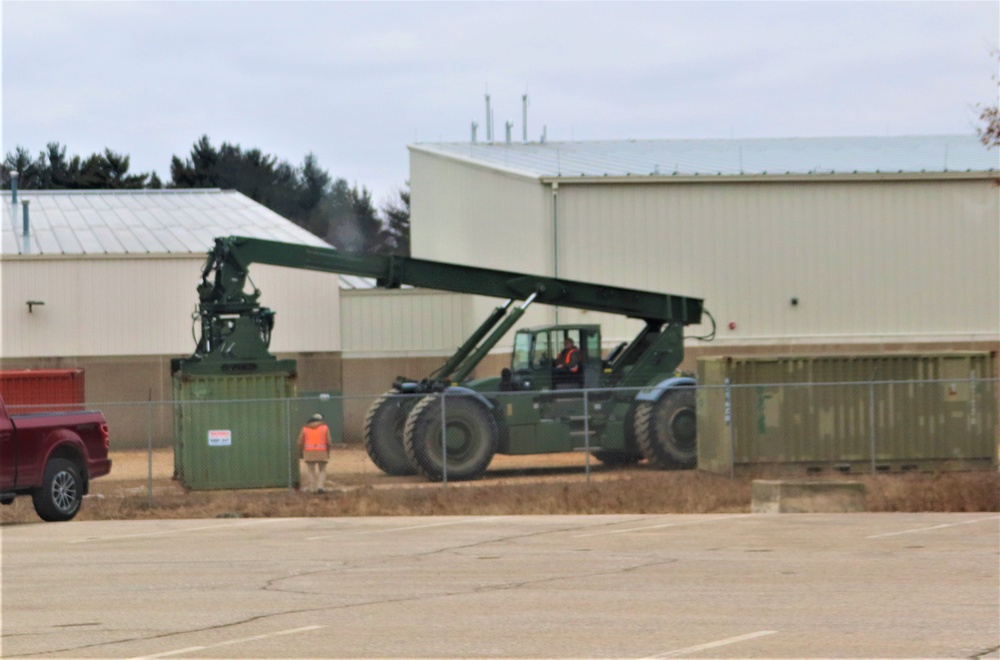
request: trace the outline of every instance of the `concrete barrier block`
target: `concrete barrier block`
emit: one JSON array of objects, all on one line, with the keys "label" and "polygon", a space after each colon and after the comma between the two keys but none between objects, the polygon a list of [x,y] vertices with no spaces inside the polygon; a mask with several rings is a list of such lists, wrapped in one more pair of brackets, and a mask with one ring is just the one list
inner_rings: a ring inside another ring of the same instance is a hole
[{"label": "concrete barrier block", "polygon": [[752,498],[751,509],[752,513],[841,513],[866,511],[866,488],[863,483],[846,481],[796,481],[774,480],[753,480],[752,485]]}]

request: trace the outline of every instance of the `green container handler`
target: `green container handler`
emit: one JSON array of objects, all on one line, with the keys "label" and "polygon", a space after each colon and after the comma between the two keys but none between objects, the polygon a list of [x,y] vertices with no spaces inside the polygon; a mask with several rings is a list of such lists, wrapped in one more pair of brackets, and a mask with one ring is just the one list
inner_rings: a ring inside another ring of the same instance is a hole
[{"label": "green container handler", "polygon": [[295,414],[296,381],[294,368],[288,371],[234,375],[173,373],[175,445],[175,476],[186,489],[196,490],[267,488],[297,488],[300,482],[297,437],[302,421]]}]

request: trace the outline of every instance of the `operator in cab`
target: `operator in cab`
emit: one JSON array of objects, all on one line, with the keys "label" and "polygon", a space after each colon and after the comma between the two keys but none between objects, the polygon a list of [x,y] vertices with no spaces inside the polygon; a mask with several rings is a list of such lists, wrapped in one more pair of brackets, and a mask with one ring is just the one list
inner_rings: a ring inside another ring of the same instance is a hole
[{"label": "operator in cab", "polygon": [[579,350],[571,338],[567,337],[564,340],[564,347],[557,358],[555,366],[555,381],[559,383],[582,384],[581,379],[581,355]]}]

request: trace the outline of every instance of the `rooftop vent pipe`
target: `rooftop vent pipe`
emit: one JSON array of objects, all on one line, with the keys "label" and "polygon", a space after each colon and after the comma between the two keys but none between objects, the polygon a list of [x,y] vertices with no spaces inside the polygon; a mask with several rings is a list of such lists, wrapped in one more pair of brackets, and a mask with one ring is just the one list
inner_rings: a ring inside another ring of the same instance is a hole
[{"label": "rooftop vent pipe", "polygon": [[477,141],[477,133],[478,123],[472,120],[471,127],[471,143],[476,145]]},{"label": "rooftop vent pipe", "polygon": [[11,178],[12,203],[16,208],[17,200],[17,181],[20,174],[16,171],[12,171],[10,174]]},{"label": "rooftop vent pipe", "polygon": [[511,144],[511,131],[513,124],[508,120],[505,124],[505,134],[506,144],[509,145]]},{"label": "rooftop vent pipe", "polygon": [[485,128],[486,132],[486,138],[487,142],[492,142],[492,126],[491,117],[492,115],[490,105],[490,95],[486,93],[485,97],[486,109],[486,124]]},{"label": "rooftop vent pipe", "polygon": [[29,208],[29,200],[22,200],[23,212],[23,228],[22,235],[26,238],[30,236]]}]

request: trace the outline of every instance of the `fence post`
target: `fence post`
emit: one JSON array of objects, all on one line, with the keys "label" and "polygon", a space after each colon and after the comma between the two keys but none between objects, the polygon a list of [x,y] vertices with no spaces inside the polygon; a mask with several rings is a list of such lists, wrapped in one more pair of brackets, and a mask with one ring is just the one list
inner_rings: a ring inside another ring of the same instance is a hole
[{"label": "fence post", "polygon": [[588,392],[585,388],[583,392],[584,424],[584,438],[585,464],[586,484],[590,484],[590,461],[589,438],[589,415]]},{"label": "fence post", "polygon": [[441,432],[442,454],[442,481],[443,487],[447,488],[447,449],[446,426],[446,417],[445,398],[447,394],[446,390],[441,391]]},{"label": "fence post", "polygon": [[147,438],[148,460],[148,505],[152,508],[153,502],[153,453],[152,410],[151,392],[147,405]]},{"label": "fence post", "polygon": [[290,491],[294,490],[293,467],[293,461],[296,457],[294,450],[294,443],[292,439],[292,432],[290,412],[290,399],[286,396],[284,400],[284,413],[286,424],[286,436],[288,444],[288,461],[287,465],[288,469],[288,487]]},{"label": "fence post", "polygon": [[734,426],[732,416],[732,391],[730,379],[728,377],[724,379],[725,393],[725,418],[728,429],[730,449],[730,475],[731,479],[735,477],[735,441]]},{"label": "fence post", "polygon": [[875,421],[875,401],[874,388],[875,384],[872,380],[869,384],[869,415],[870,437],[871,471],[873,475],[876,473],[876,444]]}]

